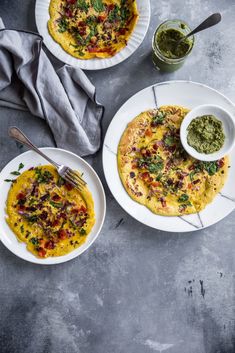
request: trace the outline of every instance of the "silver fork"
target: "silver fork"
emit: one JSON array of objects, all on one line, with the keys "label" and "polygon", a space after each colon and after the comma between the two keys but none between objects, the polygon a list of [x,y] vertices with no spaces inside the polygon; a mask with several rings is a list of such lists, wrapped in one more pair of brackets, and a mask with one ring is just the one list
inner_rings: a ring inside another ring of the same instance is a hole
[{"label": "silver fork", "polygon": [[86,184],[86,182],[82,179],[78,173],[67,166],[64,165],[60,165],[51,159],[35,146],[24,134],[21,130],[14,126],[10,127],[8,132],[9,136],[33,150],[47,160],[48,162],[56,167],[59,175],[68,182],[74,187],[81,191],[82,191],[82,189]]}]

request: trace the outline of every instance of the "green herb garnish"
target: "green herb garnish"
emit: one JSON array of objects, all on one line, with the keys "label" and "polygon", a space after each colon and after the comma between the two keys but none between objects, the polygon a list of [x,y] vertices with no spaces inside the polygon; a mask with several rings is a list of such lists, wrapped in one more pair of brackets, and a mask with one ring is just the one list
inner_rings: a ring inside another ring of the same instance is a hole
[{"label": "green herb garnish", "polygon": [[58,32],[63,33],[67,30],[68,30],[68,22],[65,18],[61,18],[59,22],[58,23],[59,28]]},{"label": "green herb garnish", "polygon": [[27,222],[33,223],[37,222],[38,218],[38,216],[36,215],[31,215],[33,216],[29,216],[25,218],[29,221]]},{"label": "green herb garnish", "polygon": [[50,203],[53,207],[58,208],[59,208],[63,207],[63,203],[61,202],[55,203],[57,202],[51,201],[50,202]]},{"label": "green herb garnish", "polygon": [[53,177],[53,176],[50,172],[46,170],[43,173],[42,170],[39,168],[35,168],[35,172],[36,178],[39,184],[40,183],[48,183]]},{"label": "green herb garnish", "polygon": [[149,172],[152,173],[158,173],[161,169],[162,171],[164,164],[163,166],[163,162],[158,162],[156,163],[151,163],[148,167]]},{"label": "green herb garnish", "polygon": [[175,138],[172,136],[166,136],[164,139],[164,141],[165,145],[169,146],[173,146],[175,143]]},{"label": "green herb garnish", "polygon": [[163,124],[165,118],[167,114],[165,112],[159,111],[158,111],[156,115],[153,117],[152,122],[154,125]]},{"label": "green herb garnish", "polygon": [[181,203],[189,200],[189,196],[187,194],[183,194],[178,198],[178,202],[180,202]]},{"label": "green herb garnish", "polygon": [[20,228],[21,233],[24,233],[24,226],[22,224]]},{"label": "green herb garnish", "polygon": [[103,0],[91,0],[91,4],[92,4],[95,10],[95,11],[99,12],[103,12],[105,9],[104,5],[102,1]]},{"label": "green herb garnish", "polygon": [[83,228],[81,228],[79,232],[81,236],[82,235],[86,235],[87,234],[85,229]]},{"label": "green herb garnish", "polygon": [[24,169],[24,164],[22,163],[20,163],[18,169],[18,171],[22,169],[23,167]]},{"label": "green herb garnish", "polygon": [[33,236],[30,240],[30,242],[34,245],[39,245],[39,243],[38,238],[34,237]]},{"label": "green herb garnish", "polygon": [[77,8],[81,10],[82,11],[86,12],[87,13],[89,9],[89,4],[87,4],[85,0],[77,0]]},{"label": "green herb garnish", "polygon": [[218,166],[216,162],[203,162],[204,169],[207,171],[210,176],[215,175],[218,170]]}]

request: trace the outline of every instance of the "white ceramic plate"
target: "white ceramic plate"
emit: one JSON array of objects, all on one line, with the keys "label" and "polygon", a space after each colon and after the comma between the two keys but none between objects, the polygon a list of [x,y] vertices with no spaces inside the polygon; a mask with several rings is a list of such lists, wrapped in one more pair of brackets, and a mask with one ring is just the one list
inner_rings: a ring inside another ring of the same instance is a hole
[{"label": "white ceramic plate", "polygon": [[133,54],[143,41],[148,29],[150,20],[150,0],[137,0],[138,9],[139,13],[139,18],[136,26],[128,42],[127,46],[113,57],[112,58],[102,59],[96,58],[89,60],[81,60],[74,57],[65,52],[59,44],[55,42],[49,33],[47,27],[47,23],[49,19],[49,14],[48,10],[50,2],[50,0],[36,0],[35,15],[37,28],[40,35],[43,37],[45,45],[46,45],[53,55],[63,62],[75,67],[79,67],[85,70],[98,70],[107,68],[118,64],[128,58],[132,54]]},{"label": "white ceramic plate", "polygon": [[143,111],[162,105],[181,105],[191,109],[199,105],[206,104],[215,104],[220,106],[226,110],[235,118],[235,107],[231,101],[217,91],[204,85],[188,81],[168,81],[148,87],[134,95],[121,107],[112,120],[105,137],[103,149],[103,166],[105,175],[109,188],[118,202],[126,212],[142,223],[154,228],[161,230],[173,232],[185,232],[198,230],[209,226],[217,222],[227,216],[235,208],[235,189],[234,185],[235,175],[235,150],[230,157],[230,164],[229,175],[225,185],[221,193],[219,193],[212,203],[207,206],[204,210],[197,214],[177,217],[165,217],[153,214],[150,210],[134,201],[129,196],[122,185],[118,172],[117,165],[117,150],[120,138],[128,123],[136,116]]},{"label": "white ceramic plate", "polygon": [[99,178],[95,172],[89,164],[81,158],[75,154],[65,150],[46,147],[42,149],[49,157],[62,164],[67,165],[73,169],[77,169],[84,174],[84,179],[87,183],[90,190],[93,196],[96,216],[96,221],[94,226],[85,243],[70,253],[66,255],[58,257],[53,257],[42,259],[36,257],[26,249],[26,245],[18,241],[16,237],[9,227],[5,220],[6,212],[5,210],[6,204],[5,204],[10,186],[10,183],[5,182],[4,179],[11,178],[10,172],[17,169],[20,163],[24,164],[22,171],[26,170],[33,166],[48,164],[47,161],[31,150],[18,156],[9,162],[0,173],[0,187],[1,193],[0,216],[0,238],[3,244],[13,253],[23,259],[33,263],[46,265],[62,263],[70,260],[81,254],[87,249],[88,249],[98,236],[104,221],[106,210],[106,202],[103,188]]}]

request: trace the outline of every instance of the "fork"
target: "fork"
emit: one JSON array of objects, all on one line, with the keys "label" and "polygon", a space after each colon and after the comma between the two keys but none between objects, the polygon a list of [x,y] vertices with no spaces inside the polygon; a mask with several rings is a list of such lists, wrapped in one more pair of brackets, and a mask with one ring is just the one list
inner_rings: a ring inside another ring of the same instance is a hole
[{"label": "fork", "polygon": [[78,173],[67,166],[63,165],[61,165],[57,163],[51,159],[35,146],[24,134],[21,130],[14,126],[12,126],[11,128],[10,126],[8,133],[10,137],[25,145],[36,152],[37,153],[47,160],[48,162],[56,167],[59,175],[75,188],[77,188],[80,192],[85,187],[86,183],[80,176]]}]

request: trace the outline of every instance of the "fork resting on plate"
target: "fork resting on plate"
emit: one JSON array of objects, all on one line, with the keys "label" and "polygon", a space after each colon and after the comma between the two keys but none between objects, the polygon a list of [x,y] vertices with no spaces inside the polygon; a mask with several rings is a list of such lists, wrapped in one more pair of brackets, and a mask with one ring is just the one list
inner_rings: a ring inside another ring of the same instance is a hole
[{"label": "fork resting on plate", "polygon": [[47,160],[48,162],[56,167],[59,175],[74,187],[78,189],[80,192],[85,187],[86,183],[77,172],[73,170],[67,166],[58,164],[58,163],[54,161],[46,155],[31,142],[24,134],[21,130],[14,126],[10,127],[8,132],[10,137],[14,138],[14,139],[30,148],[32,150],[33,150]]}]

